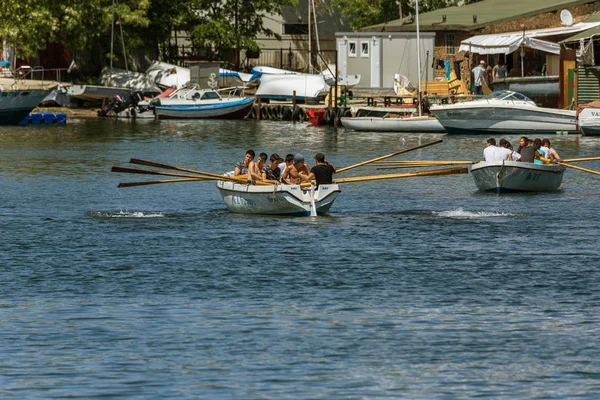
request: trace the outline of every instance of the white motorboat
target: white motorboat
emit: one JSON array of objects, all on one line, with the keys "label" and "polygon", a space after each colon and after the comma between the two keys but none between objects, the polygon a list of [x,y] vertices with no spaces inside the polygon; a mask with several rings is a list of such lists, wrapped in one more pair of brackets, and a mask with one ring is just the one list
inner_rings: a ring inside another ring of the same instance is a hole
[{"label": "white motorboat", "polygon": [[342,117],[341,122],[344,127],[350,129],[357,131],[384,132],[407,132],[430,133],[445,133],[445,129],[434,116],[410,116],[401,118],[393,117]]},{"label": "white motorboat", "polygon": [[600,136],[600,100],[597,100],[587,104],[583,104],[578,107],[577,114],[577,120],[579,128],[581,132],[584,136]]},{"label": "white motorboat", "polygon": [[317,101],[324,97],[329,91],[330,86],[325,81],[322,75],[294,74],[284,74],[280,75],[274,74],[266,74],[261,76],[259,86],[255,94],[256,98],[282,100],[291,100],[295,94],[298,101]]},{"label": "white motorboat", "polygon": [[146,75],[161,88],[172,88],[170,87],[180,88],[186,85],[190,81],[191,73],[189,68],[182,67],[162,62],[156,61],[146,70]]},{"label": "white motorboat", "polygon": [[231,212],[249,214],[289,215],[306,216],[311,215],[311,210],[314,204],[317,214],[323,214],[328,212],[340,191],[339,184],[320,185],[317,189],[302,189],[300,185],[272,185],[262,186],[243,184],[230,181],[219,181],[216,185],[228,208]]},{"label": "white motorboat", "polygon": [[574,134],[579,133],[577,128],[575,111],[540,107],[527,97],[519,93],[508,91],[497,91],[480,99],[462,103],[436,105],[432,105],[430,110],[449,134],[483,134],[491,136],[498,134],[516,134],[535,135],[563,133]]},{"label": "white motorboat", "polygon": [[138,107],[143,107],[147,106],[154,109],[154,113],[158,119],[242,119],[248,115],[248,113],[254,102],[254,98],[249,97],[245,98],[240,97],[226,98],[221,97],[217,91],[210,89],[199,89],[195,87],[189,89],[183,89],[172,93],[169,97],[163,98],[157,97],[147,102],[142,102],[138,103]]},{"label": "white motorboat", "polygon": [[105,67],[101,72],[98,82],[99,86],[114,88],[123,88],[141,92],[147,95],[152,95],[161,93],[162,91],[154,82],[152,78],[146,73],[137,72],[114,68]]},{"label": "white motorboat", "polygon": [[47,96],[58,86],[58,82],[46,81],[24,80],[15,80],[11,78],[0,78],[0,124],[18,124]]},{"label": "white motorboat", "polygon": [[[338,85],[344,86],[348,89],[352,88],[360,83],[361,78],[361,74],[353,74],[344,76],[340,75],[338,70]],[[332,86],[335,84],[335,80],[333,76],[333,72],[335,71],[335,64],[329,64],[327,68],[324,69],[321,73],[328,84]]]},{"label": "white motorboat", "polygon": [[489,191],[498,193],[519,192],[542,192],[557,191],[560,187],[562,180],[565,167],[557,164],[537,164],[525,162],[511,161],[492,161],[488,162],[480,162],[472,165],[471,172],[478,190],[481,191]]},{"label": "white motorboat", "polygon": [[232,77],[237,79],[242,82],[247,83],[252,79],[253,75],[251,74],[235,71],[227,69],[220,68],[219,71],[219,76],[223,78],[228,77]]}]

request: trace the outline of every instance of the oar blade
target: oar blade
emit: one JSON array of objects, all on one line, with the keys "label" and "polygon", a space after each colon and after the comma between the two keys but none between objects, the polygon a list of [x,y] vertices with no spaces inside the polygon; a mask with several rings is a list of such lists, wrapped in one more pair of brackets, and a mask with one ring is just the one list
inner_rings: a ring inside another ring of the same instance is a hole
[{"label": "oar blade", "polygon": [[119,183],[117,187],[120,188],[131,187],[160,184],[167,183],[187,182],[200,181],[204,181],[208,180],[201,177],[197,178],[188,178],[180,179],[162,180],[155,181],[133,182],[127,182]]}]

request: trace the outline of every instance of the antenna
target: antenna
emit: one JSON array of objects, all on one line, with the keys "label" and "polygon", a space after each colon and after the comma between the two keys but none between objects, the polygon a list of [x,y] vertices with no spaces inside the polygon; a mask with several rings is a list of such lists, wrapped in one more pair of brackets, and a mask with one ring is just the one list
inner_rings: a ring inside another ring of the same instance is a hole
[{"label": "antenna", "polygon": [[569,26],[573,25],[573,17],[571,13],[568,10],[564,9],[560,12],[560,19],[562,24],[568,26]]}]

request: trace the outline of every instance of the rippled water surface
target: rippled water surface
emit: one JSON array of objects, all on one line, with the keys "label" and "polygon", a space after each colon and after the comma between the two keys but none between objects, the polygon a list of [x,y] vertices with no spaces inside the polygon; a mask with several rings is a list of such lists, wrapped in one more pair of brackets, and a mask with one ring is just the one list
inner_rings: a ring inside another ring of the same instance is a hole
[{"label": "rippled water surface", "polygon": [[[110,173],[112,165],[128,166],[131,157],[218,173],[232,169],[248,148],[273,153],[302,152],[307,159],[320,150],[337,166],[345,166],[441,138],[444,143],[402,155],[398,159],[480,160],[485,138],[363,133],[272,122],[207,122],[70,120],[66,126],[0,127],[0,282],[0,397],[19,399],[78,398],[239,399],[526,398],[598,398],[600,394],[600,261],[599,176],[568,169],[559,193],[501,196],[477,193],[471,175],[419,178],[346,184],[328,216],[297,218],[229,214],[212,182],[179,183],[116,189],[119,182],[163,178]],[[600,155],[600,139],[558,135],[550,139],[564,158]],[[348,175],[399,172],[365,167],[349,170]],[[600,170],[600,162],[588,162],[584,167]]]}]

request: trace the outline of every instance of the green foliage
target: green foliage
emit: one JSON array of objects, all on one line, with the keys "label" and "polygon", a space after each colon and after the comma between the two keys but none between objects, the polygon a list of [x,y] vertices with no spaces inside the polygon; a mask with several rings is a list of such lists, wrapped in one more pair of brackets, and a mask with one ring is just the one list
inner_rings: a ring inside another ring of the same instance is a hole
[{"label": "green foliage", "polygon": [[[71,49],[78,49],[96,47],[98,39],[110,32],[112,17],[112,0],[36,0],[34,1],[0,1],[0,37],[16,48],[19,56],[33,56],[40,50],[45,48],[48,42],[60,43]],[[150,21],[147,16],[147,11],[150,5],[150,0],[122,0],[117,2],[116,11],[123,26],[134,27],[141,27],[148,26]]]},{"label": "green foliage", "polygon": [[222,58],[224,50],[232,48],[258,50],[258,44],[255,39],[258,33],[273,37],[280,37],[277,33],[265,27],[263,23],[263,14],[281,14],[281,6],[297,6],[297,0],[224,0],[220,1],[208,0],[189,0],[191,9],[185,25],[189,27],[195,45],[213,50],[212,57],[216,59]]},{"label": "green foliage", "polygon": [[[403,17],[415,14],[415,0],[383,0],[332,0],[328,7],[331,8],[338,8],[343,16],[350,21],[350,25],[355,31],[365,27],[400,19],[400,9]],[[419,9],[420,13],[432,11],[442,8],[457,4],[458,0],[419,0]],[[469,2],[475,2],[481,0],[472,0]]]},{"label": "green foliage", "polygon": [[357,30],[364,27],[398,19],[400,18],[400,6],[401,6],[404,18],[415,11],[411,1],[407,0],[402,0],[400,5],[394,0],[332,0],[328,7],[331,8],[337,8],[346,19],[350,21],[350,25],[352,29]]}]

